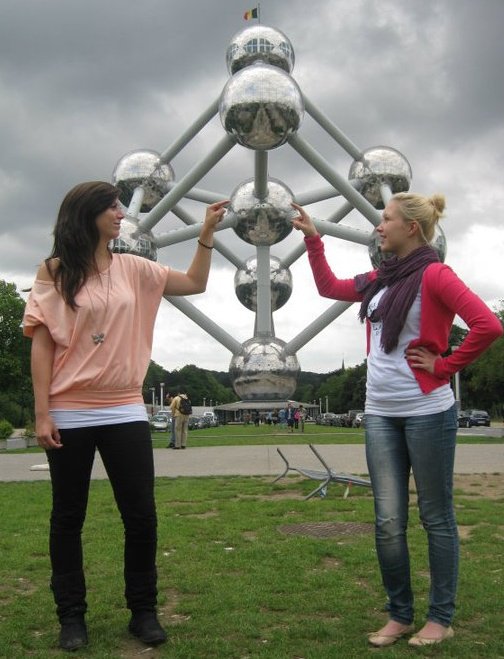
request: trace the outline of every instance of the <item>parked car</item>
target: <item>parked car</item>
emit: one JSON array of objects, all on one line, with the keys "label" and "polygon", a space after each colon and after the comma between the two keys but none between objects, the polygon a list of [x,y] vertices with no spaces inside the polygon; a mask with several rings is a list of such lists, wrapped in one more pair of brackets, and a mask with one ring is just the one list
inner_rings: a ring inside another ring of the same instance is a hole
[{"label": "parked car", "polygon": [[342,427],[345,425],[344,420],[344,416],[346,415],[340,414],[336,414],[335,413],[334,418],[331,418],[329,425],[336,427]]},{"label": "parked car", "polygon": [[487,411],[481,410],[475,410],[461,411],[458,414],[458,427],[468,428],[476,426],[483,426],[490,427],[490,416]]},{"label": "parked car", "polygon": [[206,422],[203,417],[199,416],[192,415],[189,417],[188,424],[188,430],[192,430],[199,429],[206,427],[207,427]]},{"label": "parked car", "polygon": [[352,422],[352,427],[357,428],[359,428],[364,425],[364,412],[357,412]]},{"label": "parked car", "polygon": [[150,425],[153,430],[157,431],[166,432],[170,432],[171,422],[171,417],[165,414],[157,414],[152,416],[150,420]]},{"label": "parked car", "polygon": [[219,423],[217,416],[214,412],[205,412],[203,416],[203,418],[207,421],[208,425],[208,427],[216,427],[220,424]]},{"label": "parked car", "polygon": [[327,412],[319,415],[316,419],[316,423],[319,425],[331,425],[331,420],[339,416],[334,413]]},{"label": "parked car", "polygon": [[463,428],[469,428],[470,426],[470,420],[469,422],[470,412],[468,411],[460,410],[458,413],[457,423],[458,421],[458,427]]}]

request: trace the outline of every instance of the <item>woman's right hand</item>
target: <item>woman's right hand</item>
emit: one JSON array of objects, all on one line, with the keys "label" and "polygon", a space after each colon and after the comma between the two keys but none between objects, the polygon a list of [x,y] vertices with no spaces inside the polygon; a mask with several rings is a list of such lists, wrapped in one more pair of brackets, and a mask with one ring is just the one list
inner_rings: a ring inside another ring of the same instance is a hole
[{"label": "woman's right hand", "polygon": [[62,445],[58,428],[56,427],[52,418],[49,414],[36,416],[36,436],[38,445],[47,450],[63,448]]},{"label": "woman's right hand", "polygon": [[296,203],[292,202],[292,207],[296,209],[300,214],[292,219],[292,224],[296,230],[301,230],[306,237],[311,237],[319,234],[310,216],[306,212],[303,207]]}]

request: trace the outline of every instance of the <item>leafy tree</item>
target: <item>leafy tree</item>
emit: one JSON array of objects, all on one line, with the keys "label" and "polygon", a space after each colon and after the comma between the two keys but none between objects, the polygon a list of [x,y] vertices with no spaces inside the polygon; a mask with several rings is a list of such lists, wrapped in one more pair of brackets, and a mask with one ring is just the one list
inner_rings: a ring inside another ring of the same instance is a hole
[{"label": "leafy tree", "polygon": [[0,390],[2,394],[0,398],[0,416],[8,420],[15,426],[24,425],[28,419],[32,417],[33,401],[31,386],[30,363],[30,341],[23,336],[21,325],[25,306],[24,301],[17,292],[15,284],[0,280]]},{"label": "leafy tree", "polygon": [[[462,397],[464,408],[481,408],[490,412],[492,416],[502,418],[504,413],[504,339],[503,336],[490,346],[490,348],[465,370],[464,375],[465,386]],[[500,300],[501,307],[495,313],[504,326],[504,301]]]}]

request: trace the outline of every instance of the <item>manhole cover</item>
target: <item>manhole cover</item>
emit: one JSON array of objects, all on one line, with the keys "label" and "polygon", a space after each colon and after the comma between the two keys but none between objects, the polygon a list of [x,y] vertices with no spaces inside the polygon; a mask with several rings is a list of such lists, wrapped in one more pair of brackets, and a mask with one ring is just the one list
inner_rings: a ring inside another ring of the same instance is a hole
[{"label": "manhole cover", "polygon": [[366,523],[343,522],[339,523],[327,522],[319,522],[317,523],[311,523],[291,524],[280,526],[279,531],[284,534],[291,535],[298,535],[321,538],[327,538],[339,536],[348,536],[366,534],[372,533],[375,525]]}]

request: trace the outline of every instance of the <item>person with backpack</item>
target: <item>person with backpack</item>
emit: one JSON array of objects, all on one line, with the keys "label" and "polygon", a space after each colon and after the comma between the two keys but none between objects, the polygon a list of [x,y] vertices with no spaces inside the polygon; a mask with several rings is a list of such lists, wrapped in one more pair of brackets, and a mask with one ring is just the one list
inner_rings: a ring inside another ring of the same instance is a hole
[{"label": "person with backpack", "polygon": [[[167,448],[175,448],[175,418],[172,413],[170,420],[170,440]],[[171,409],[171,404],[174,398],[174,396],[171,392],[167,392],[165,399],[165,405]]]},{"label": "person with backpack", "polygon": [[192,404],[184,389],[173,399],[171,405],[172,415],[175,420],[175,442],[174,449],[186,449],[189,417],[192,413]]}]

